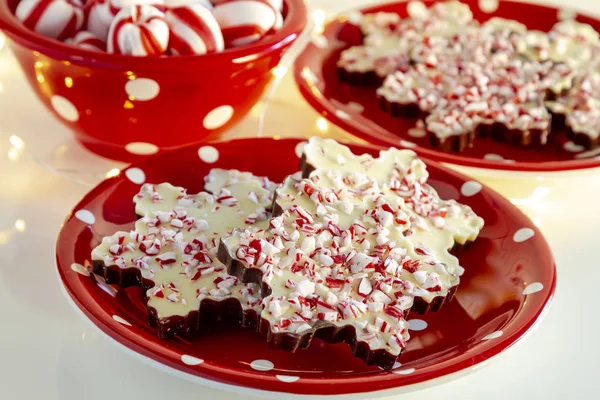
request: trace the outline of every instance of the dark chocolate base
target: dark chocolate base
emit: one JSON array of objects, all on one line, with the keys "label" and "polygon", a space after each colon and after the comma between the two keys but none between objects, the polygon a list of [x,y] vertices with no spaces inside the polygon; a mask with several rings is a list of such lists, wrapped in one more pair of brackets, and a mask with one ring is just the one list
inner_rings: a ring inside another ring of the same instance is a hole
[{"label": "dark chocolate base", "polygon": [[383,78],[377,75],[375,71],[363,72],[350,72],[340,67],[338,69],[338,77],[340,81],[356,86],[374,86],[383,82]]},{"label": "dark chocolate base", "polygon": [[[252,309],[244,310],[238,300],[234,298],[229,298],[222,301],[217,301],[205,298],[200,304],[199,310],[190,312],[187,316],[175,316],[159,319],[156,309],[147,305],[150,326],[156,329],[157,334],[160,338],[167,339],[177,336],[184,338],[193,338],[216,322],[231,323],[236,323],[246,328],[257,330],[258,326],[259,315]],[[92,270],[94,274],[105,279],[107,284],[113,284],[122,288],[139,287],[143,289],[145,303],[147,304],[146,291],[154,286],[154,282],[141,277],[141,272],[135,268],[122,269],[116,266],[106,267],[102,261],[93,261]]]}]

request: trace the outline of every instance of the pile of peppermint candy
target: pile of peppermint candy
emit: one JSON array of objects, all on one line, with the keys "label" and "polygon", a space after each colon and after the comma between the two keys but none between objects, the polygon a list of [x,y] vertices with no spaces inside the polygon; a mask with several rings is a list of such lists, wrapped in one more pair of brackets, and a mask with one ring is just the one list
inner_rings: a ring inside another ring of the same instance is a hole
[{"label": "pile of peppermint candy", "polygon": [[280,29],[283,24],[283,0],[21,0],[14,14],[27,27],[41,34],[84,49],[119,54],[137,56],[186,55],[200,55],[220,52],[227,49],[251,44]]}]

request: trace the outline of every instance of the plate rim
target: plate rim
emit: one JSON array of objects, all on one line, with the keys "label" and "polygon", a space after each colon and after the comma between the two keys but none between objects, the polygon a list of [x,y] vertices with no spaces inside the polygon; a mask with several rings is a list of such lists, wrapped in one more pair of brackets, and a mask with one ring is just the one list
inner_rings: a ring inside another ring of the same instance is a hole
[{"label": "plate rim", "polygon": [[[511,208],[513,212],[518,214],[528,222],[536,234],[541,236],[552,266],[552,276],[548,293],[533,316],[521,324],[521,328],[486,349],[479,351],[480,361],[466,359],[447,366],[432,365],[424,368],[435,368],[425,374],[433,374],[433,378],[425,376],[420,381],[381,390],[354,392],[347,392],[327,395],[322,392],[318,395],[327,397],[340,396],[347,398],[352,394],[363,396],[369,394],[387,395],[388,391],[409,391],[418,390],[420,386],[469,369],[487,361],[512,347],[537,325],[549,309],[555,294],[557,278],[556,263],[549,245],[542,233],[525,214],[501,195],[487,186],[483,185],[484,190],[488,191]],[[246,371],[216,365],[208,371],[201,371],[203,376],[191,373],[179,368],[172,367],[164,355],[157,355],[160,361],[144,353],[153,353],[152,349],[144,349],[142,345],[121,334],[102,320],[101,315],[97,315],[81,300],[70,286],[65,276],[69,268],[60,264],[59,249],[63,247],[61,240],[68,222],[73,219],[75,210],[81,209],[94,198],[97,191],[103,190],[105,186],[110,187],[122,179],[126,179],[125,174],[105,179],[85,194],[70,211],[62,225],[56,241],[55,252],[56,269],[61,287],[80,312],[95,326],[117,343],[143,358],[147,358],[163,367],[175,370],[193,380],[209,381],[216,383],[211,377],[217,379],[219,374],[226,373],[228,378],[243,375],[256,376]],[[189,145],[173,151],[163,153],[124,167],[121,171],[136,167],[141,163],[147,163],[149,159],[171,156],[178,152],[187,152],[196,151],[205,144],[199,143]],[[258,394],[273,393],[279,396],[291,394],[287,391],[275,391],[226,382],[217,382],[222,387],[230,390],[240,388],[254,391]],[[474,180],[468,176],[451,169],[436,161],[421,157],[427,164],[459,179],[464,182]],[[294,142],[298,143],[307,140],[295,138],[275,139],[267,138],[248,138],[212,143],[217,145],[226,146],[232,143],[247,141]],[[302,382],[307,383],[317,389],[323,389],[323,379],[303,378]],[[381,150],[379,146],[351,143],[357,147]],[[327,379],[328,384],[347,381],[347,378]],[[266,375],[266,380],[281,383],[274,375]],[[318,396],[310,394],[305,394],[301,396]],[[364,377],[350,379],[364,379]]]},{"label": "plate rim", "polygon": [[[316,96],[302,75],[302,70],[307,64],[302,61],[315,51],[321,51],[309,42],[294,61],[293,66],[294,84],[304,100],[310,105],[313,110],[341,129],[353,135],[372,144],[387,147],[391,146],[415,151],[422,158],[427,158],[435,162],[493,171],[512,172],[562,172],[592,169],[600,167],[600,146],[598,155],[590,158],[577,160],[553,161],[541,162],[517,161],[510,163],[505,163],[498,161],[468,157],[457,153],[451,153],[419,146],[411,147],[402,146],[400,139],[395,143],[368,133],[363,129],[357,128],[347,120],[338,116],[336,111],[343,111],[333,103],[322,96]],[[330,29],[332,25],[340,23],[339,18],[348,12],[359,11],[365,13],[377,12],[383,8],[402,3],[408,3],[412,0],[392,0],[363,7],[347,9],[327,21],[323,27],[324,31]],[[503,0],[502,3],[511,3],[538,7],[558,11],[567,7],[560,8],[549,4],[534,4],[525,1],[511,0]],[[577,14],[589,18],[600,20],[600,16],[581,10],[575,10]],[[423,0],[429,3],[433,0]]]}]

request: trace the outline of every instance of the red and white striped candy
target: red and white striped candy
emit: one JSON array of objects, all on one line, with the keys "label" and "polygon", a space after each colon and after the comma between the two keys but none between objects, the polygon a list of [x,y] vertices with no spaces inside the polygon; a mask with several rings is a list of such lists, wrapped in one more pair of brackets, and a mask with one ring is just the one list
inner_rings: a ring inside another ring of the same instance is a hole
[{"label": "red and white striped candy", "polygon": [[104,41],[103,41],[94,34],[88,31],[80,31],[73,37],[66,40],[65,43],[84,49],[88,50],[97,51],[106,51],[106,45]]},{"label": "red and white striped candy", "polygon": [[169,43],[169,28],[164,18],[164,13],[155,7],[148,5],[131,5],[123,8],[118,12],[109,30],[107,45],[107,51],[110,53],[139,56],[157,56],[165,53]]},{"label": "red and white striped candy", "polygon": [[271,31],[278,29],[282,21],[281,14],[265,0],[224,0],[214,7],[213,13],[221,28],[225,42],[225,47],[236,47],[248,44],[258,40]]},{"label": "red and white striped candy", "polygon": [[[283,0],[264,0],[267,2],[271,5],[277,10],[281,12],[283,9]],[[213,5],[217,5],[224,2],[225,2],[230,0],[210,0],[210,1]]]},{"label": "red and white striped candy", "polygon": [[218,23],[210,10],[200,2],[193,2],[184,5],[168,9],[165,14],[165,18],[170,28],[170,42],[169,47],[172,54],[179,55],[206,54],[209,53],[219,52],[224,50],[224,40]]},{"label": "red and white striped candy", "polygon": [[133,5],[141,5],[145,4],[149,5],[162,6],[166,2],[163,0],[89,0],[86,4],[85,8],[87,13],[87,30],[94,34],[103,41],[107,40],[110,26],[116,15],[123,7]]},{"label": "red and white striped candy", "polygon": [[82,27],[84,19],[83,3],[79,0],[22,0],[17,6],[15,14],[17,18],[27,27],[45,36],[61,40],[74,36]]}]

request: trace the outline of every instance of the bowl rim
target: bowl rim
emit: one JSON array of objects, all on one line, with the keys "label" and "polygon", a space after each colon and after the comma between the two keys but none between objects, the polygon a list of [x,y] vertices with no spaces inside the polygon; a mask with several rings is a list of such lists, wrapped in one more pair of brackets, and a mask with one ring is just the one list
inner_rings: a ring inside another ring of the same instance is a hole
[{"label": "bowl rim", "polygon": [[296,39],[304,29],[307,23],[307,8],[305,0],[283,0],[288,10],[282,28],[275,33],[252,44],[237,48],[227,49],[222,52],[202,55],[192,55],[145,57],[108,53],[82,49],[43,35],[28,28],[19,21],[11,10],[8,0],[0,0],[0,29],[11,39],[35,51],[48,55],[58,56],[65,60],[80,62],[84,60],[112,64],[127,64],[127,66],[149,66],[159,64],[164,66],[178,63],[231,61],[235,63],[242,63],[260,58],[260,57],[284,46]]}]

